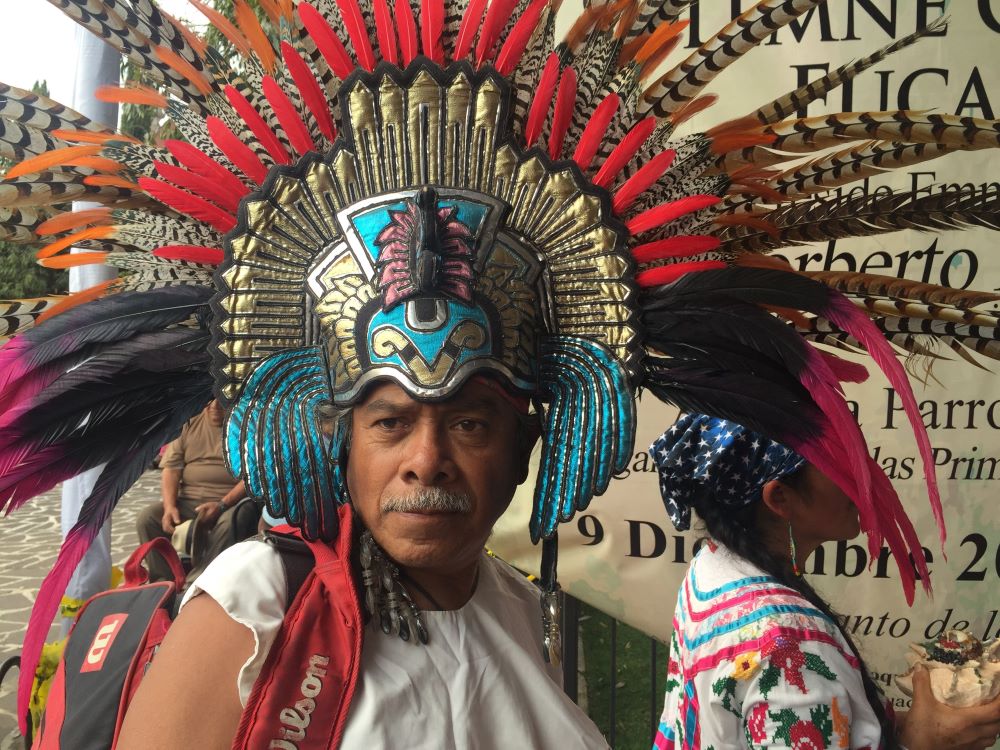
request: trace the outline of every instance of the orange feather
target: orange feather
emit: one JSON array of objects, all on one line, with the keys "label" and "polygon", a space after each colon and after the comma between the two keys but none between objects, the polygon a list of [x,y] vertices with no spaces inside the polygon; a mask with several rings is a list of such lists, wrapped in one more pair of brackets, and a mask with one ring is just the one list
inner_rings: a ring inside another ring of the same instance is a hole
[{"label": "orange feather", "polygon": [[714,94],[708,94],[689,101],[679,109],[669,115],[667,119],[676,127],[716,103],[718,96]]},{"label": "orange feather", "polygon": [[212,86],[196,68],[177,54],[165,46],[159,46],[154,48],[155,53],[164,63],[181,76],[186,79],[204,96],[210,96],[213,92]]},{"label": "orange feather", "polygon": [[82,180],[85,185],[96,187],[116,187],[128,190],[140,190],[139,186],[135,183],[120,177],[113,175],[89,175]]},{"label": "orange feather", "polygon": [[103,144],[109,142],[116,141],[137,144],[141,142],[138,139],[122,134],[111,132],[97,132],[80,130],[64,129],[57,129],[49,132],[51,136],[67,142],[94,144]]},{"label": "orange feather", "polygon": [[235,0],[234,6],[238,26],[268,73],[273,73],[276,60],[276,56],[273,48],[256,15],[245,0]]},{"label": "orange feather", "polygon": [[219,31],[231,42],[239,53],[245,57],[250,57],[252,52],[251,44],[245,35],[224,15],[200,0],[189,0],[212,24]]},{"label": "orange feather", "polygon": [[38,261],[39,265],[52,269],[65,269],[84,265],[97,264],[104,264],[108,254],[107,252],[83,252],[58,255],[54,257],[43,258]]},{"label": "orange feather", "polygon": [[66,166],[75,166],[93,169],[100,172],[115,173],[119,172],[124,168],[122,164],[114,160],[101,157],[80,157],[66,161]]},{"label": "orange feather", "polygon": [[167,98],[150,87],[138,85],[120,86],[105,85],[98,88],[95,92],[95,98],[102,101],[116,103],[123,103],[156,107],[161,109],[167,106]]},{"label": "orange feather", "polygon": [[759,145],[770,145],[776,140],[777,136],[759,132],[743,132],[723,133],[712,138],[711,151],[717,155],[721,155]]},{"label": "orange feather", "polygon": [[645,63],[658,52],[661,47],[680,35],[689,25],[689,20],[660,25],[645,41],[635,54],[635,61],[641,65]]},{"label": "orange feather", "polygon": [[94,156],[101,152],[102,146],[96,145],[83,145],[81,146],[71,146],[54,149],[24,160],[14,165],[6,172],[4,179],[8,181],[16,179],[25,175],[43,172],[54,167],[62,166],[72,159],[85,156]]},{"label": "orange feather", "polygon": [[60,239],[43,247],[36,254],[36,258],[41,259],[48,258],[65,249],[85,240],[108,238],[114,231],[115,227],[111,226],[96,226],[76,232]]},{"label": "orange feather", "polygon": [[106,222],[112,220],[111,209],[103,207],[79,211],[70,211],[59,214],[45,221],[34,230],[37,235],[45,236],[71,230],[83,225],[98,222]]},{"label": "orange feather", "polygon": [[70,295],[38,316],[35,321],[36,326],[55,316],[65,312],[78,306],[102,297],[111,286],[118,283],[119,279],[108,279],[80,292]]}]

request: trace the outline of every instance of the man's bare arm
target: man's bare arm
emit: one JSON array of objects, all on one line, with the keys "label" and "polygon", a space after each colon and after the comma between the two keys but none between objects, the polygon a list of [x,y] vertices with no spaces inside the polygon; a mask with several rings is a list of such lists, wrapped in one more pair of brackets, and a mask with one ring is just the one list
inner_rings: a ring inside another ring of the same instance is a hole
[{"label": "man's bare arm", "polygon": [[227,750],[231,747],[242,713],[237,682],[240,669],[253,653],[254,641],[250,630],[230,618],[216,601],[206,594],[201,594],[187,604],[169,631],[150,668],[128,708],[117,747],[121,750],[175,750],[179,748],[197,748],[201,750]]}]

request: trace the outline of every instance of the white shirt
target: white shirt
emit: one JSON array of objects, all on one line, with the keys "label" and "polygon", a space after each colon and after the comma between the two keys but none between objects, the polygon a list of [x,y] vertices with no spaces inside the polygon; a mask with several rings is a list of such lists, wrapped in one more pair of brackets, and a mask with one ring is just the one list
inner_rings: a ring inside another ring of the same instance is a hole
[{"label": "white shirt", "polygon": [[[360,676],[341,745],[345,750],[405,746],[414,750],[450,748],[483,750],[519,748],[608,748],[605,739],[588,717],[561,689],[561,670],[546,664],[542,656],[541,612],[537,589],[507,565],[484,554],[477,588],[470,600],[459,610],[422,612],[430,642],[420,646],[383,633],[372,623],[366,627],[362,650]],[[237,677],[241,702],[244,706],[280,627],[287,592],[280,555],[269,545],[252,540],[227,549],[206,570],[186,594],[184,604],[202,591],[210,595],[235,620],[252,630],[256,649]]]}]

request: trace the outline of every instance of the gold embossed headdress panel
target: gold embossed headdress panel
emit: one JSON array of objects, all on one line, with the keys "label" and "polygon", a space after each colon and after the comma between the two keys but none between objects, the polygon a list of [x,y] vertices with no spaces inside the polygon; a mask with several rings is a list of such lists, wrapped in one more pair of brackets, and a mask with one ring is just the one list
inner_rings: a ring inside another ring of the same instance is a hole
[{"label": "gold embossed headdress panel", "polygon": [[[268,421],[248,418],[279,399],[288,367],[277,367],[270,378],[253,377],[263,363],[312,352],[315,377],[304,389],[349,407],[373,380],[391,378],[419,399],[447,399],[473,372],[492,372],[513,390],[553,405],[554,433],[542,460],[553,481],[540,483],[533,535],[550,537],[559,519],[566,519],[605,486],[630,453],[634,420],[631,394],[640,362],[633,265],[624,249],[628,233],[614,214],[609,193],[591,184],[575,162],[556,163],[540,149],[524,149],[512,135],[510,84],[491,67],[477,70],[462,61],[442,68],[421,57],[404,70],[383,63],[371,73],[357,72],[341,86],[339,139],[326,155],[308,154],[291,166],[275,168],[259,191],[242,202],[236,227],[227,238],[230,254],[217,275],[221,292],[214,304],[219,325],[213,351],[222,394],[236,408],[230,424],[230,449],[254,490],[276,502],[301,486],[269,447],[284,441],[268,433]],[[322,476],[314,492],[316,511],[289,500],[278,507],[313,533],[331,533],[307,520],[335,515],[318,498],[332,488]],[[605,447],[597,461],[589,444],[598,438]],[[575,373],[572,389],[564,387],[568,372]],[[563,496],[558,503],[550,494],[557,485]],[[330,382],[319,382],[325,368]]]}]

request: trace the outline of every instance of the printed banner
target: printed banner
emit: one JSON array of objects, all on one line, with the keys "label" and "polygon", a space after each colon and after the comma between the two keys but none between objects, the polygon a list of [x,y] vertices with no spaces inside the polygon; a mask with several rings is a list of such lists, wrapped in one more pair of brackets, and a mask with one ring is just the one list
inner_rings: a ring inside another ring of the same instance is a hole
[{"label": "printed banner", "polygon": [[[900,709],[909,703],[895,688],[891,676],[906,669],[904,655],[910,642],[934,637],[949,628],[969,629],[979,638],[1000,637],[1000,380],[995,362],[982,358],[980,370],[946,348],[907,365],[934,450],[934,467],[942,495],[948,532],[943,551],[929,509],[923,468],[899,398],[873,365],[870,381],[847,392],[874,456],[894,483],[917,528],[931,572],[934,598],[919,593],[912,609],[905,604],[896,566],[886,551],[869,561],[864,538],[823,546],[807,564],[807,575],[830,599],[848,631],[855,635],[869,664]],[[831,0],[801,17],[719,76],[710,89],[720,100],[680,133],[684,135],[744,114],[844,63],[860,58],[948,14],[948,27],[877,64],[807,113],[908,108],[987,118],[1000,111],[1000,67],[995,64],[1000,38],[1000,0],[950,2],[925,0]],[[647,393],[640,403],[636,451],[630,467],[607,492],[560,530],[560,582],[575,596],[666,642],[679,583],[699,543],[700,532],[675,533],[664,511],[648,446],[677,416]],[[986,229],[932,233],[909,230],[852,241],[796,247],[782,253],[796,268],[846,270],[897,275],[934,284],[994,291],[1000,286],[1000,233]],[[859,196],[893,188],[921,195],[954,190],[996,199],[1000,192],[1000,156],[992,150],[946,156],[891,175],[848,185],[838,192]],[[530,547],[525,530],[531,503],[531,487],[525,485],[490,543],[516,565],[537,569],[537,549]],[[752,4],[734,0],[696,5],[687,32],[690,49]]]}]

